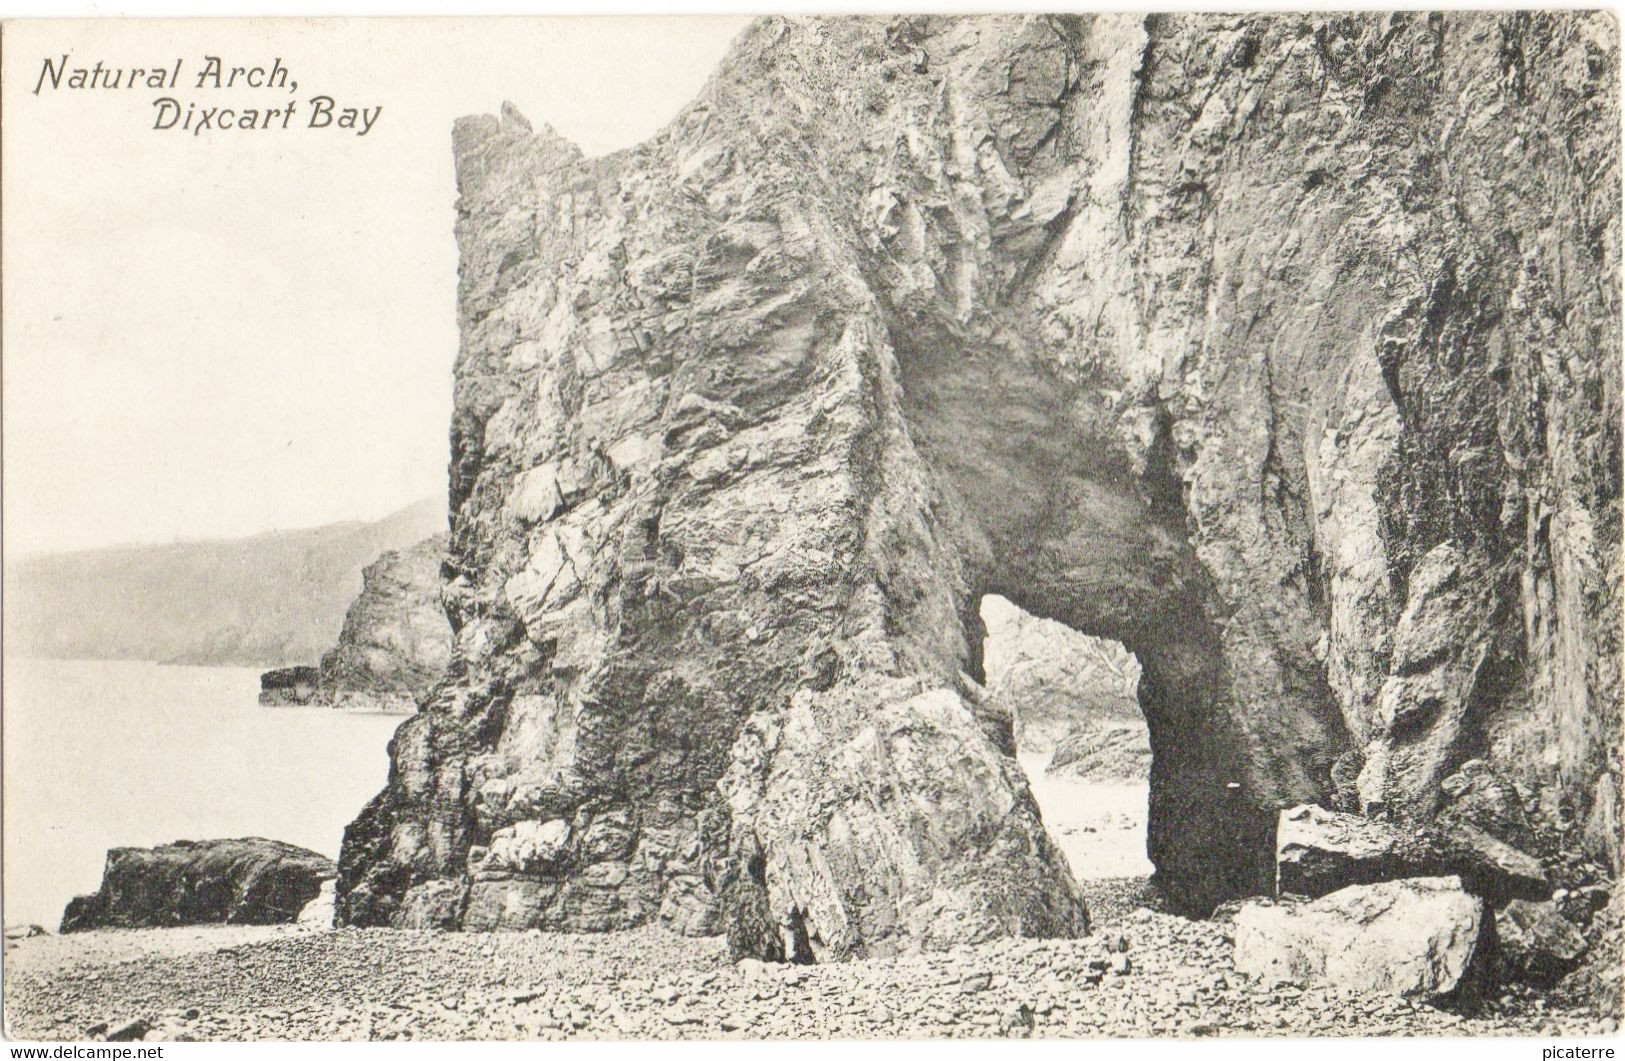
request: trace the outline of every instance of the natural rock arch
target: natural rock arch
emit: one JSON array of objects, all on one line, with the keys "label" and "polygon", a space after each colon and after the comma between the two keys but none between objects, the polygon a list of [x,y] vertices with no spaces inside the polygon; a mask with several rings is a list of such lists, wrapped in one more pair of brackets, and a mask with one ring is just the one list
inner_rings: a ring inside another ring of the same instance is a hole
[{"label": "natural rock arch", "polygon": [[443,594],[458,640],[448,679],[393,740],[391,781],[346,833],[338,916],[354,924],[605,929],[657,919],[686,932],[728,930],[742,952],[802,960],[876,954],[1006,934],[1073,935],[1087,916],[1010,754],[1010,724],[978,696],[979,599],[987,592],[1136,652],[1154,751],[1150,851],[1175,906],[1193,912],[1266,886],[1274,809],[1306,799],[1427,818],[1446,802],[1445,777],[1475,757],[1537,791],[1556,829],[1564,814],[1617,815],[1619,477],[1617,39],[1606,15],[1151,16],[761,20],[746,31],[702,94],[648,144],[595,161],[511,111],[457,123],[461,323],[450,492],[453,538]]},{"label": "natural rock arch", "polygon": [[[930,478],[946,538],[964,574],[955,602],[966,632],[972,675],[980,681],[979,647],[985,635],[978,611],[983,594],[998,593],[1035,616],[1057,620],[1079,632],[1120,641],[1141,660],[1140,702],[1150,728],[1154,760],[1148,848],[1175,909],[1204,913],[1223,898],[1266,891],[1272,875],[1274,803],[1318,798],[1324,789],[1298,770],[1264,778],[1262,794],[1247,758],[1247,730],[1230,710],[1231,685],[1216,617],[1222,606],[1185,536],[1186,512],[1166,454],[1167,438],[1154,438],[1137,469],[1122,442],[1089,429],[1107,416],[1093,393],[1067,388],[1043,362],[1019,347],[982,356],[941,336],[934,341],[935,363],[916,354],[914,336],[900,324],[889,332],[898,357],[907,430]],[[1325,768],[1348,745],[1336,720],[1317,717],[1314,703],[1282,711],[1282,728],[1298,728]]]}]

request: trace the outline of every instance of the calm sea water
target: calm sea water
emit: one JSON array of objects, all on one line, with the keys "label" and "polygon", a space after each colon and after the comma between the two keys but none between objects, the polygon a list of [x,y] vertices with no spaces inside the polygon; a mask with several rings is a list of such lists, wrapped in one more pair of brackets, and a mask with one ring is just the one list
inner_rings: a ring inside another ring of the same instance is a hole
[{"label": "calm sea water", "polygon": [[36,922],[55,930],[68,898],[97,889],[107,849],[117,846],[147,846],[177,840],[263,835],[336,856],[345,824],[382,785],[387,775],[387,742],[403,716],[308,708],[270,708],[257,705],[258,669],[171,667],[135,662],[7,659],[4,670],[3,922]]}]

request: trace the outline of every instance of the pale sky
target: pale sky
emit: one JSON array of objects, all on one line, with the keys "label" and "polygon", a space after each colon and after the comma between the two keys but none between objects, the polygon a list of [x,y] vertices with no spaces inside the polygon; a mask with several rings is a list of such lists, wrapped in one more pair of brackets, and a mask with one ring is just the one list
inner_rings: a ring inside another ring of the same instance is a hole
[{"label": "pale sky", "polygon": [[[4,544],[9,555],[111,544],[221,537],[380,515],[444,490],[456,325],[452,120],[512,102],[537,126],[547,122],[592,156],[630,146],[656,132],[698,91],[746,18],[312,21],[53,22],[8,24],[3,44]],[[163,94],[209,106],[281,106],[296,98],[301,126],[317,93],[346,106],[384,107],[366,137],[339,130],[155,131],[152,99]],[[72,66],[184,67],[176,90],[48,90],[33,95],[45,59],[69,52]],[[286,65],[298,91],[198,92],[194,84],[206,54],[232,65]]]}]

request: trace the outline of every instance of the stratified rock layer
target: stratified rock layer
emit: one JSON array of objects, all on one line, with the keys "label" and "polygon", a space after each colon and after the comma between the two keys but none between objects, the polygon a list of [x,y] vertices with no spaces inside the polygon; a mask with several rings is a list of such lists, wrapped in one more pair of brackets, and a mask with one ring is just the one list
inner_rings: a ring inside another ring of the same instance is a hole
[{"label": "stratified rock layer", "polygon": [[270,924],[296,921],[302,909],[320,894],[323,882],[335,876],[333,860],[311,851],[277,841],[247,838],[176,842],[154,848],[116,848],[109,851],[99,891],[69,901],[61,925],[62,933],[100,928],[156,927],[207,923]]},{"label": "stratified rock layer", "polygon": [[746,31],[702,94],[647,145],[596,161],[511,111],[456,124],[461,335],[452,441],[452,544],[444,593],[457,638],[450,679],[393,740],[391,781],[347,832],[338,917],[354,924],[607,927],[657,919],[693,932],[728,928],[740,951],[817,960],[949,944],[992,934],[1076,934],[1085,911],[1013,759],[1009,713],[981,700],[979,599],[989,593],[1135,652],[1153,753],[1148,850],[1178,910],[1270,888],[1276,808],[1311,801],[1424,820],[1447,808],[1442,782],[1474,757],[1535,796],[1537,830],[1596,819],[1617,796],[1619,605],[1618,52],[1614,20],[1604,13],[1145,16],[761,20]]},{"label": "stratified rock layer", "polygon": [[1313,805],[1283,810],[1278,821],[1276,892],[1316,898],[1350,885],[1432,875],[1458,877],[1472,893],[1503,902],[1509,898],[1546,899],[1551,887],[1540,861],[1465,822],[1450,822],[1446,828],[1399,829],[1380,821],[1349,814],[1329,812]]}]

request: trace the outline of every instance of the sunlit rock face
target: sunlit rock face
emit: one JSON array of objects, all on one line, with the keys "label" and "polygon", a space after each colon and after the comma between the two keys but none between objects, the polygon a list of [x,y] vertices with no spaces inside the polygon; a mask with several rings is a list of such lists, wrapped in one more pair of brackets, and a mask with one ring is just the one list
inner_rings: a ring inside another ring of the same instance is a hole
[{"label": "sunlit rock face", "polygon": [[453,535],[444,594],[457,636],[453,663],[432,701],[395,736],[390,782],[347,832],[338,916],[349,923],[596,929],[658,921],[688,932],[728,931],[745,954],[823,960],[949,945],[993,935],[1075,935],[1087,916],[1014,761],[1010,716],[982,698],[978,601],[988,593],[1134,652],[1153,753],[1149,850],[1175,908],[1192,911],[1270,886],[1276,809],[1305,801],[1424,819],[1445,810],[1447,782],[1468,759],[1530,794],[1539,830],[1574,834],[1618,792],[1619,398],[1617,38],[1606,14],[763,19],[746,31],[698,98],[646,145],[596,161],[510,110],[456,124],[461,330],[450,473]]},{"label": "sunlit rock face", "polygon": [[450,663],[452,636],[440,598],[440,577],[447,546],[447,535],[437,534],[407,548],[386,552],[364,570],[362,590],[350,606],[335,646],[321,657],[318,702],[342,708],[410,712],[430,693]]},{"label": "sunlit rock face", "polygon": [[1017,752],[1049,755],[1081,730],[1138,728],[1140,744],[1144,743],[1144,720],[1136,699],[1140,668],[1133,655],[1117,643],[1084,635],[1053,621],[1030,616],[999,596],[985,597],[978,611],[988,632],[982,647],[986,697],[1011,715]]}]

